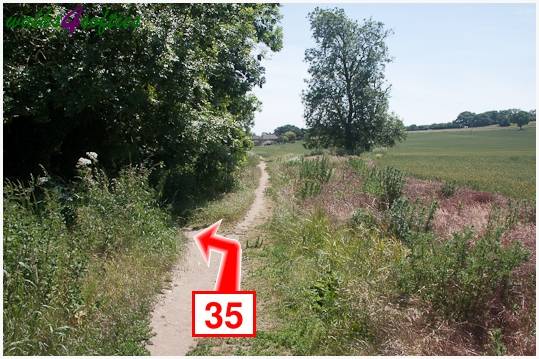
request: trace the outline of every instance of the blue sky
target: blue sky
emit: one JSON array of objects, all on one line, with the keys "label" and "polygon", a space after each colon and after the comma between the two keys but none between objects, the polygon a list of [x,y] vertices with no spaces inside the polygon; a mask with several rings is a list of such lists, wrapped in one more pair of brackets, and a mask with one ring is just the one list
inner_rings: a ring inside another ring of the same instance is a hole
[{"label": "blue sky", "polygon": [[[390,53],[395,59],[387,68],[387,79],[392,86],[390,102],[390,110],[400,115],[406,125],[453,121],[460,112],[467,110],[475,112],[512,108],[535,109],[535,4],[324,4],[319,7],[343,7],[350,18],[359,19],[370,17],[383,22],[395,31],[388,41]],[[263,131],[271,132],[276,127],[288,123],[303,127],[303,106],[301,102],[301,92],[305,85],[304,80],[307,76],[307,66],[303,61],[305,49],[314,45],[306,15],[317,5],[303,4],[284,4],[281,9],[283,14],[284,46],[280,52],[271,55],[264,63],[266,67],[266,85],[254,92],[264,105],[262,111],[256,114],[254,132],[258,134]]]}]

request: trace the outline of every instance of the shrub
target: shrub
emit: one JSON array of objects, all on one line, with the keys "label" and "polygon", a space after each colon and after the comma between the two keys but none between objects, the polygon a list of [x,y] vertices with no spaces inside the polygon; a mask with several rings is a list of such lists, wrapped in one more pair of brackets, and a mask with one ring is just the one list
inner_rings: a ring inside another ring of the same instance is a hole
[{"label": "shrub", "polygon": [[[134,321],[142,323],[148,314],[151,297],[160,287],[160,278],[177,253],[177,235],[166,212],[157,207],[157,195],[148,183],[148,170],[131,168],[121,172],[118,178],[110,180],[101,172],[88,169],[81,172],[81,181],[72,187],[44,187],[34,183],[28,187],[7,182],[4,185],[4,291],[3,296],[4,354],[13,355],[45,354],[50,355],[81,353],[123,354],[131,353],[144,354],[144,335],[135,332]],[[136,279],[141,283],[140,287],[123,285]],[[132,341],[132,346],[125,344]]]},{"label": "shrub", "polygon": [[411,203],[408,199],[401,197],[394,201],[388,211],[385,212],[385,219],[387,227],[390,233],[406,243],[409,243],[411,234],[419,232],[428,232],[431,228],[435,212],[438,207],[437,201],[432,202],[430,206],[426,207],[418,203]]},{"label": "shrub", "polygon": [[442,186],[441,189],[441,193],[443,197],[447,198],[452,197],[456,190],[456,183],[453,181],[444,181]]},{"label": "shrub", "polygon": [[404,262],[400,271],[400,284],[403,291],[410,294],[415,294],[431,302],[435,308],[447,316],[457,320],[473,320],[487,312],[486,304],[492,297],[496,289],[508,285],[512,270],[528,258],[528,254],[519,242],[514,242],[508,246],[503,247],[500,240],[501,230],[489,228],[484,234],[474,240],[472,231],[468,231],[454,235],[450,239],[443,241],[437,241],[431,233],[416,234],[411,242],[411,252]]},{"label": "shrub", "polygon": [[366,210],[362,208],[358,208],[353,214],[350,220],[351,224],[357,226],[362,225],[366,227],[367,228],[375,228],[377,224],[377,221],[373,214]]},{"label": "shrub", "polygon": [[328,182],[332,175],[333,169],[328,158],[324,156],[322,158],[318,158],[311,160],[305,160],[303,157],[299,163],[299,179],[300,183],[299,194],[301,199],[303,199],[319,194],[323,184]]},{"label": "shrub", "polygon": [[390,208],[393,202],[401,196],[405,181],[404,174],[398,169],[391,167],[385,167],[381,169],[375,167],[367,169],[364,185],[364,189],[368,192],[378,197],[379,199],[381,208],[386,209]]}]

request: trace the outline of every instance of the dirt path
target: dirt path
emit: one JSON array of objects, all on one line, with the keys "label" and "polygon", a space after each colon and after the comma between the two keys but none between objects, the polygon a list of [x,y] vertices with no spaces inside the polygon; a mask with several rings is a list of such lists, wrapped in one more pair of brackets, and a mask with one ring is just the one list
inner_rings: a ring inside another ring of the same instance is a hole
[{"label": "dirt path", "polygon": [[[212,255],[209,268],[205,263],[193,239],[194,234],[198,231],[189,231],[184,233],[188,239],[185,252],[181,261],[173,270],[171,287],[164,291],[154,309],[151,320],[152,331],[157,334],[151,339],[151,343],[146,347],[152,355],[185,355],[196,342],[191,336],[191,291],[196,290],[213,290],[220,262],[220,255]],[[260,223],[266,214],[266,202],[264,195],[268,182],[269,177],[265,169],[266,163],[261,161],[258,166],[261,171],[261,175],[258,186],[255,192],[255,199],[242,221],[237,224],[232,233],[225,233],[228,237],[241,240],[246,231]]]}]

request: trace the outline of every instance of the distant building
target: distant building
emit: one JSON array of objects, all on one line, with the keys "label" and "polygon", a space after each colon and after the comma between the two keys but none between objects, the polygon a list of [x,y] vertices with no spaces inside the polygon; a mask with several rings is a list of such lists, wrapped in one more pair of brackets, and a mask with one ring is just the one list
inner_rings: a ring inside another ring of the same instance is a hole
[{"label": "distant building", "polygon": [[266,146],[267,145],[271,145],[277,142],[279,138],[279,137],[273,134],[269,133],[262,133],[261,136],[252,135],[254,136],[252,138],[255,145],[258,146],[262,145]]}]

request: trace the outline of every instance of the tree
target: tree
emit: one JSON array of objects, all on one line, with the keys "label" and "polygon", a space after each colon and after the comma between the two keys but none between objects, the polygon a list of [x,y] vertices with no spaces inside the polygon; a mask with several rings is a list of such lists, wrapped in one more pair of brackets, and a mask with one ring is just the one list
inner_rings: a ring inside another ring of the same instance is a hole
[{"label": "tree", "polygon": [[529,123],[532,118],[532,116],[529,112],[523,111],[517,111],[511,115],[511,122],[517,124],[517,125],[521,131],[523,126]]},{"label": "tree", "polygon": [[502,118],[499,122],[499,126],[502,127],[509,127],[511,123],[510,123],[509,119],[505,118]]},{"label": "tree", "polygon": [[473,127],[473,123],[475,115],[475,113],[469,111],[465,111],[465,112],[460,113],[457,118],[454,122],[456,124],[460,127],[462,128],[467,127]]},{"label": "tree", "polygon": [[[404,131],[402,126],[395,126],[395,120],[388,115],[388,97],[389,87],[386,83],[384,73],[386,65],[390,59],[385,41],[391,32],[384,27],[383,23],[368,19],[361,22],[349,19],[341,8],[328,10],[317,8],[308,15],[316,46],[305,51],[305,59],[309,66],[308,88],[303,92],[304,114],[309,131],[307,146],[311,147],[320,146],[326,147],[331,146],[342,147],[349,153],[368,151],[377,145],[391,143],[387,136],[391,135],[398,139],[400,130]],[[392,130],[385,129],[392,126]]]},{"label": "tree", "polygon": [[[26,178],[43,164],[50,173],[66,178],[75,175],[74,166],[77,159],[88,150],[99,153],[100,163],[112,176],[128,163],[144,163],[155,168],[151,179],[168,199],[179,203],[188,195],[190,202],[197,193],[210,194],[228,187],[233,179],[232,172],[244,160],[251,143],[247,132],[259,103],[251,93],[254,86],[262,86],[265,80],[262,62],[268,50],[277,51],[282,47],[282,31],[278,4],[84,4],[84,16],[104,18],[106,10],[126,16],[141,18],[140,27],[133,30],[110,30],[99,33],[94,29],[78,29],[72,34],[63,30],[6,28],[4,34],[4,174],[9,178]],[[50,8],[53,17],[62,16],[73,5],[7,4],[4,8],[4,20],[11,16],[33,16],[46,6]]]},{"label": "tree", "polygon": [[390,113],[384,125],[379,133],[378,140],[378,145],[386,147],[390,147],[394,146],[398,142],[403,141],[406,137],[406,129],[401,119],[394,113]]},{"label": "tree", "polygon": [[295,142],[296,138],[296,133],[292,131],[286,131],[282,136],[282,137],[284,140],[284,142]]},{"label": "tree", "polygon": [[303,130],[300,128],[296,126],[287,124],[287,125],[282,126],[278,127],[274,130],[274,134],[278,136],[281,136],[287,132],[291,131],[295,133],[296,139],[300,139],[303,138]]}]

